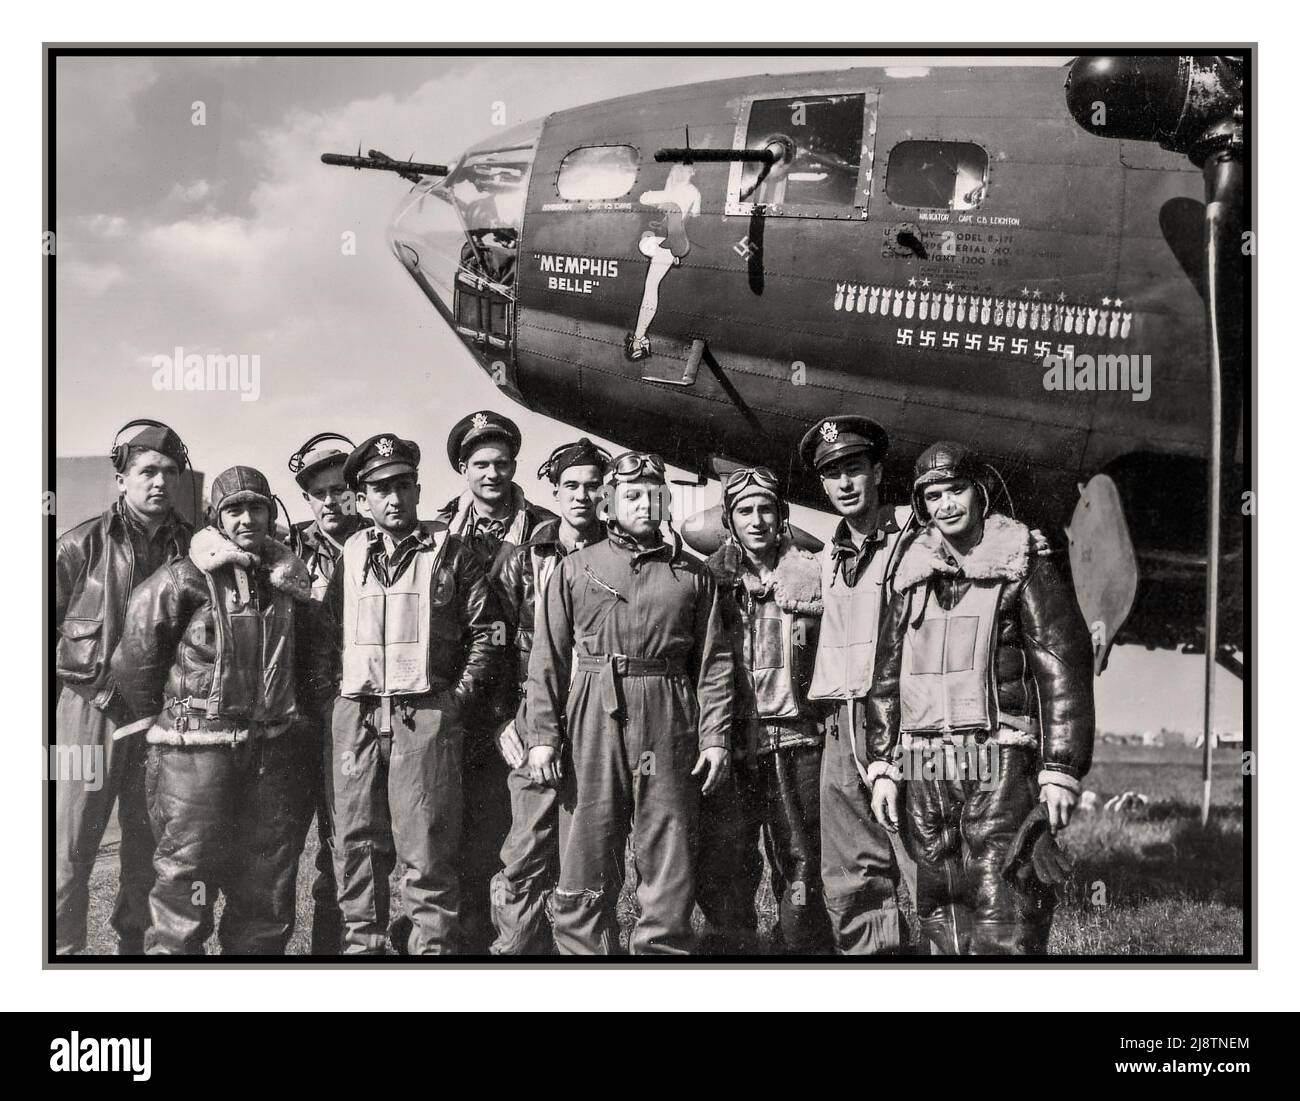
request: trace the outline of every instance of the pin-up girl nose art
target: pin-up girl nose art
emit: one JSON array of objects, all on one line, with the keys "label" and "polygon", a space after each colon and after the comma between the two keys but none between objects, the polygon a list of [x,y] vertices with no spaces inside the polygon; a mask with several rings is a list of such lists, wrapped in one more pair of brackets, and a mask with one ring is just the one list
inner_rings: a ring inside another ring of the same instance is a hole
[{"label": "pin-up girl nose art", "polygon": [[663,190],[644,192],[639,199],[641,204],[655,208],[660,215],[650,221],[639,242],[638,249],[649,260],[636,329],[625,337],[625,353],[629,360],[636,361],[649,357],[653,352],[646,333],[658,310],[659,286],[670,269],[681,264],[691,247],[687,232],[687,219],[700,213],[701,197],[693,182],[694,169],[692,165],[678,164],[671,167]]}]

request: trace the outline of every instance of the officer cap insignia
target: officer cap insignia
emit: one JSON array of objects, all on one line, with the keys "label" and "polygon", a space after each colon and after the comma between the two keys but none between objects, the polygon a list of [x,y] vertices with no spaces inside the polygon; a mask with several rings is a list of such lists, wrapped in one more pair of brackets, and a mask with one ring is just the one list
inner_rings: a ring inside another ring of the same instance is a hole
[{"label": "officer cap insignia", "polygon": [[394,444],[392,439],[386,437],[380,439],[376,445],[376,449],[379,455],[386,457],[390,456],[393,452],[394,448]]},{"label": "officer cap insignia", "polygon": [[828,443],[833,443],[838,439],[839,433],[838,425],[834,422],[828,420],[822,424],[820,431],[822,438]]}]

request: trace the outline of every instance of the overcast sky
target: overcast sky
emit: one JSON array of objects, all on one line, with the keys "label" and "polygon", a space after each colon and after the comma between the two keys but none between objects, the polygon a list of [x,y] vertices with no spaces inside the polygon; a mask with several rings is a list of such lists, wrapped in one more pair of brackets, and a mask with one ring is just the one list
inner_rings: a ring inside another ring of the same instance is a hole
[{"label": "overcast sky", "polygon": [[[446,433],[457,419],[476,408],[493,407],[516,419],[525,435],[519,480],[529,495],[545,503],[549,492],[532,477],[538,463],[575,430],[519,408],[498,392],[387,250],[386,224],[409,185],[395,177],[323,167],[320,152],[378,148],[394,156],[444,163],[493,132],[493,104],[504,103],[507,125],[617,95],[732,75],[897,63],[993,63],[995,59],[825,57],[59,59],[55,105],[57,273],[56,450],[59,455],[101,455],[124,420],[150,416],[175,426],[208,478],[237,461],[263,469],[299,520],[308,517],[285,464],[289,453],[315,431],[339,430],[357,440],[384,430],[417,440],[428,457],[421,471],[426,515],[461,488],[443,456]],[[1200,664],[1197,659],[1119,649],[1098,686],[1099,720],[1123,730],[1199,724]],[[261,395],[253,402],[230,393],[159,392],[153,388],[153,358],[181,347],[187,352],[259,355]],[[1220,677],[1220,725],[1240,729],[1242,697],[1238,681]],[[830,519],[801,509],[796,521],[825,537]],[[340,243],[345,232],[355,233],[356,255],[344,255]],[[206,125],[192,124],[197,101]],[[82,518],[60,517],[61,529]],[[713,484],[703,504],[717,500]]]}]

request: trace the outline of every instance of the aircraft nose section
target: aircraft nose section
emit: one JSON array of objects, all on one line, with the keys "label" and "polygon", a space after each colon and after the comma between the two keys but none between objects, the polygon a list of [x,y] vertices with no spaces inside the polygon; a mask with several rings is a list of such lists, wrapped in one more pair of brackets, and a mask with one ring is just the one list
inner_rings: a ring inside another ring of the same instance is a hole
[{"label": "aircraft nose section", "polygon": [[465,243],[465,233],[454,207],[437,194],[441,182],[418,184],[403,200],[394,215],[390,229],[390,240],[395,256],[443,315],[450,321],[454,312],[455,278]]},{"label": "aircraft nose section", "polygon": [[396,256],[445,319],[477,351],[509,347],[510,306],[514,300],[515,273],[529,178],[542,123],[538,121],[517,127],[466,151],[446,178],[419,182],[401,202],[393,217],[389,236]]}]

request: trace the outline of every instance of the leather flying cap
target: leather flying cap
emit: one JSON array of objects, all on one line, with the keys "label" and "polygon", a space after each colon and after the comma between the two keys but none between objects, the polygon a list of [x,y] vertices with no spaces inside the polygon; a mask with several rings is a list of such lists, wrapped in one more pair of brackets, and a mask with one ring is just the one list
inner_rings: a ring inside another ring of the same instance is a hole
[{"label": "leather flying cap", "polygon": [[576,442],[558,447],[536,473],[538,478],[544,477],[557,486],[564,471],[573,466],[593,466],[598,468],[603,478],[609,467],[612,460],[607,452],[585,436]]},{"label": "leather flying cap", "polygon": [[742,501],[752,496],[760,496],[772,501],[783,521],[788,518],[788,507],[779,494],[779,484],[775,475],[766,467],[739,468],[723,478],[723,523],[728,530],[733,530],[732,511]]},{"label": "leather flying cap", "polygon": [[142,428],[125,443],[128,449],[139,448],[158,452],[172,459],[182,468],[186,465],[185,448],[179,436],[170,427],[150,425]]},{"label": "leather flying cap", "polygon": [[929,520],[928,511],[925,507],[923,492],[926,485],[941,482],[967,481],[980,487],[987,510],[989,500],[988,491],[983,479],[985,467],[974,452],[965,445],[954,441],[938,441],[924,450],[915,462],[912,499],[914,509],[920,519]]},{"label": "leather flying cap", "polygon": [[369,438],[356,447],[347,458],[344,467],[344,478],[350,488],[357,491],[364,483],[388,479],[401,474],[416,474],[421,454],[418,445],[412,441],[403,439],[393,433],[382,433]]},{"label": "leather flying cap", "polygon": [[213,509],[218,513],[224,508],[243,503],[261,504],[267,507],[272,521],[276,518],[277,509],[267,478],[259,471],[249,466],[234,466],[222,472],[213,480],[210,499]]},{"label": "leather flying cap", "polygon": [[513,457],[517,457],[522,441],[521,433],[517,425],[507,417],[489,410],[484,410],[470,414],[461,420],[452,428],[447,441],[447,455],[452,468],[459,472],[460,463],[467,460],[474,448],[490,440],[505,441],[508,445]]},{"label": "leather flying cap", "polygon": [[889,440],[886,431],[880,424],[864,416],[844,415],[823,418],[813,425],[804,436],[799,446],[799,453],[805,468],[811,471],[819,471],[828,464],[846,456],[863,453],[874,463],[879,463],[888,452]]}]

